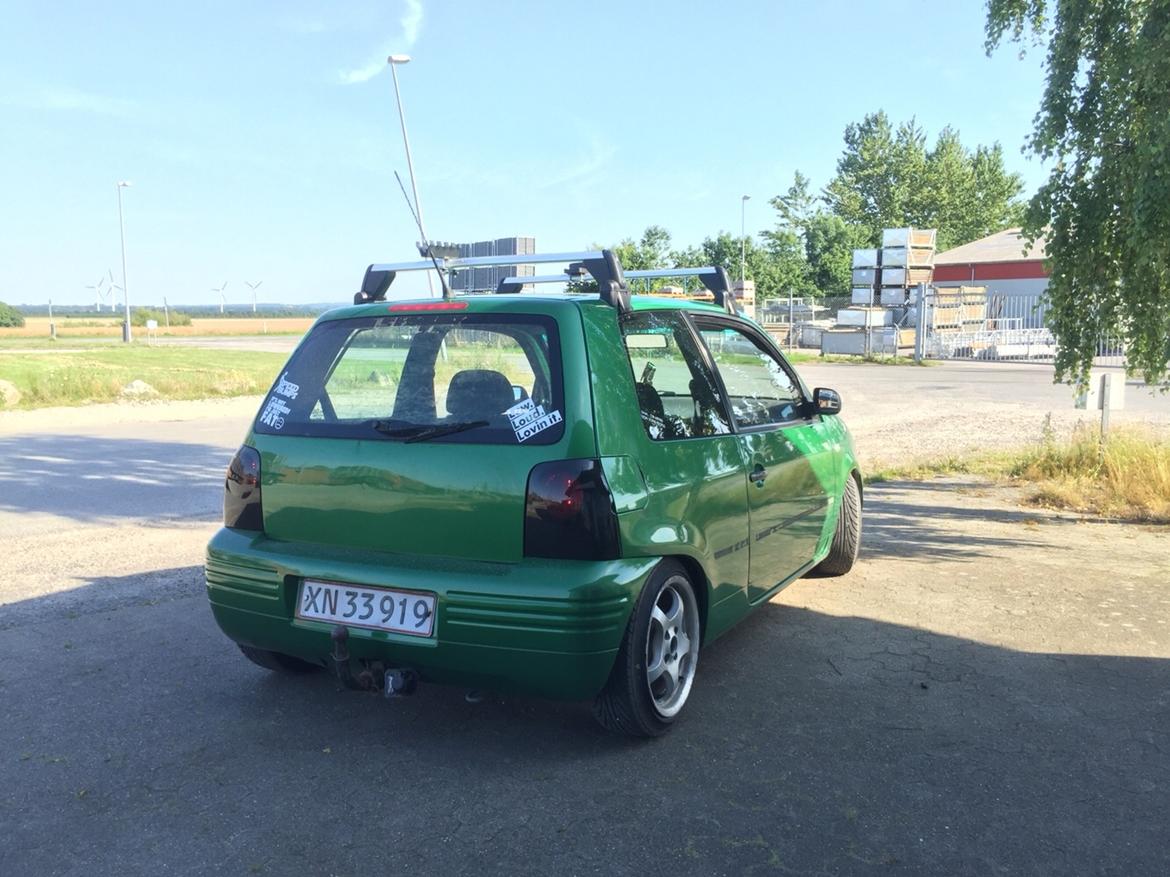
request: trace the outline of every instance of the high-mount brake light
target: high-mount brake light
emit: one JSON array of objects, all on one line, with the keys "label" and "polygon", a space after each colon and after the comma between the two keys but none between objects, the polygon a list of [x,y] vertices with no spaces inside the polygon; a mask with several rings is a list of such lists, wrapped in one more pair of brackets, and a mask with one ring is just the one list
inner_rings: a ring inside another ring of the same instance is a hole
[{"label": "high-mount brake light", "polygon": [[456,301],[442,301],[444,302],[422,303],[401,303],[392,305],[387,309],[391,312],[417,312],[450,311],[465,310],[468,306],[466,302]]},{"label": "high-mount brake light", "polygon": [[531,470],[528,481],[525,512],[524,555],[531,557],[596,560],[613,559],[621,556],[618,520],[611,493],[598,460],[580,459],[542,463]]},{"label": "high-mount brake light", "polygon": [[259,452],[254,448],[244,445],[236,453],[229,465],[225,481],[224,510],[224,525],[233,528],[261,531],[263,527],[260,474],[261,460]]}]

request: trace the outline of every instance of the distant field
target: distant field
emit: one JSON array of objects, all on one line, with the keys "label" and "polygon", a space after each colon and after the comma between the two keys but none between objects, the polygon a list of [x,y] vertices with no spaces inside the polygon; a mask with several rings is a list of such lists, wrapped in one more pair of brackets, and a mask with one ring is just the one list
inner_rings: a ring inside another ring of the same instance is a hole
[{"label": "distant field", "polygon": [[[90,350],[39,352],[0,352],[0,379],[14,386],[22,397],[14,407],[26,408],[114,401],[123,398],[123,387],[138,379],[150,385],[161,399],[195,399],[260,394],[270,387],[287,354],[232,350],[213,350],[184,347],[135,347],[100,346]],[[5,406],[0,394],[0,411]]]},{"label": "distant field", "polygon": [[[226,318],[193,318],[190,326],[177,326],[167,329],[161,326],[154,334],[159,337],[282,334],[303,334],[314,322],[313,318],[304,317],[260,318]],[[115,318],[101,319],[89,316],[77,319],[55,319],[58,338],[103,337],[119,338],[121,334],[121,322]],[[20,328],[0,328],[0,341],[9,338],[50,338],[49,318],[40,316],[26,317],[25,326]],[[147,331],[144,327],[133,327],[135,337],[146,337]]]}]

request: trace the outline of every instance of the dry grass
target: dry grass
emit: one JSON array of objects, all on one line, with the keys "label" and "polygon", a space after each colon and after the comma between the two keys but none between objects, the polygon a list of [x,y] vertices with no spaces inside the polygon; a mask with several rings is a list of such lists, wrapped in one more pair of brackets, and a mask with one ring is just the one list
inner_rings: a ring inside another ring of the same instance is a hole
[{"label": "dry grass", "polygon": [[1130,428],[1112,432],[1103,446],[1096,430],[1082,429],[1067,443],[1046,442],[1035,448],[1020,454],[1007,474],[1035,485],[1029,499],[1039,505],[1151,522],[1170,523],[1170,440],[1146,430]]},{"label": "dry grass", "polygon": [[[251,318],[225,317],[221,318],[193,318],[189,326],[161,327],[155,334],[159,337],[283,334],[304,334],[315,320],[310,317]],[[91,316],[83,319],[55,318],[58,338],[104,337],[121,338],[121,324],[118,318],[98,319]],[[48,340],[50,336],[48,317],[35,316],[26,318],[25,325],[19,328],[0,328],[0,339],[33,338]],[[135,338],[145,338],[147,333],[144,328],[134,327]]]},{"label": "dry grass", "polygon": [[949,458],[881,468],[866,474],[869,484],[898,479],[919,480],[944,475],[971,474],[1007,479],[1026,486],[1026,501],[1041,507],[1063,509],[1110,518],[1165,524],[1170,523],[1170,435],[1136,427],[1123,427],[1113,430],[1103,447],[1096,429],[1079,429],[1069,441],[1058,442],[1049,437],[1034,446],[1017,451]]},{"label": "dry grass", "polygon": [[[29,408],[114,401],[122,398],[124,388],[134,380],[141,380],[151,385],[161,399],[196,399],[258,394],[268,389],[286,358],[284,354],[249,351],[121,345],[82,351],[64,351],[49,353],[0,352],[0,379],[12,385],[22,396],[14,407]],[[6,406],[0,397],[0,411]]]}]

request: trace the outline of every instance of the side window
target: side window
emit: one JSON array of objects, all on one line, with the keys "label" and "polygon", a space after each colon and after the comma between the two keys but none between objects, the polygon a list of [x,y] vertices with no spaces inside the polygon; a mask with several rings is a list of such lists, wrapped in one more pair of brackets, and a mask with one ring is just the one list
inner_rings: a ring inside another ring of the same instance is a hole
[{"label": "side window", "polygon": [[728,394],[737,427],[751,427],[793,420],[800,416],[800,409],[803,399],[799,386],[775,356],[751,337],[735,327],[700,326],[700,333],[712,356]]},{"label": "side window", "polygon": [[678,312],[637,312],[622,321],[622,331],[634,378],[641,418],[648,435],[652,440],[667,440],[727,434],[730,428],[714,377],[704,362],[699,346],[684,319]]}]

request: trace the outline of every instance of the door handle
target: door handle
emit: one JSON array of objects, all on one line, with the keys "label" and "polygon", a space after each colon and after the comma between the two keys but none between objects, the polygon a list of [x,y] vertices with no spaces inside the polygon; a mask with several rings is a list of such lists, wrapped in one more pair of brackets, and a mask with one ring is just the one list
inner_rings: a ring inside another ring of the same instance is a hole
[{"label": "door handle", "polygon": [[750,481],[760,487],[762,487],[767,475],[766,469],[761,464],[756,464],[754,468],[749,472],[748,477]]}]

